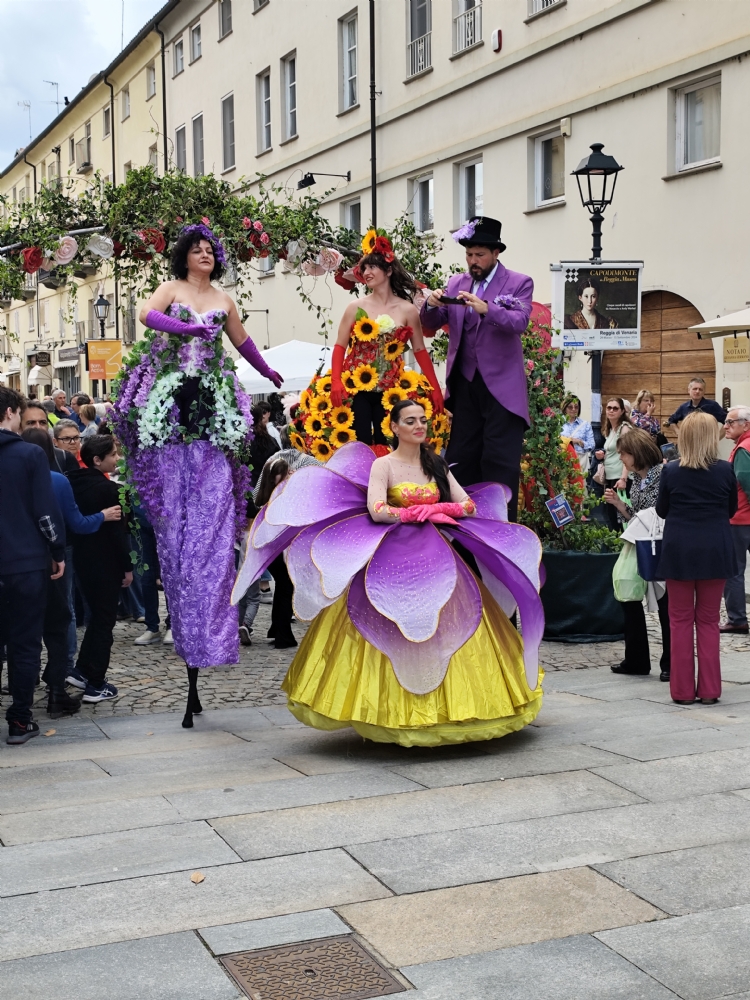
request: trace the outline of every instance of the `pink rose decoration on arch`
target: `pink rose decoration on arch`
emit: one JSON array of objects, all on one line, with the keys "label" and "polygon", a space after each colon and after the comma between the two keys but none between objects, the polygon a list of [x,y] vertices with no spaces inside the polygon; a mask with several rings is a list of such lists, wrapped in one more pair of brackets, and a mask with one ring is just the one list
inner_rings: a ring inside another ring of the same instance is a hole
[{"label": "pink rose decoration on arch", "polygon": [[263,225],[261,221],[260,220],[256,220],[253,224],[253,228],[258,232],[262,232],[263,230]]},{"label": "pink rose decoration on arch", "polygon": [[338,251],[332,248],[326,247],[322,247],[318,255],[317,262],[327,272],[336,272],[343,262],[343,255]]},{"label": "pink rose decoration on arch", "polygon": [[78,245],[76,240],[70,236],[63,236],[60,241],[57,248],[54,253],[54,259],[55,263],[62,266],[66,265],[72,261],[78,251]]},{"label": "pink rose decoration on arch", "polygon": [[260,241],[265,247],[270,243],[270,238],[267,232],[263,232],[260,236]]},{"label": "pink rose decoration on arch", "polygon": [[248,229],[252,227],[252,222],[250,218],[246,217],[244,217],[242,221],[242,224],[243,228]]}]

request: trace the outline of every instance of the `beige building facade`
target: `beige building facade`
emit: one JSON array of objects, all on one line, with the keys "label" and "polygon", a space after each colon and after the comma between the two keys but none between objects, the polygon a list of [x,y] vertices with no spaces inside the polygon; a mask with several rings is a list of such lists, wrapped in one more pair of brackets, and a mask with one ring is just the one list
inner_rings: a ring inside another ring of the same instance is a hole
[{"label": "beige building facade", "polygon": [[[687,380],[700,373],[718,399],[728,389],[733,403],[750,402],[750,361],[725,361],[722,342],[700,342],[686,328],[695,322],[739,309],[750,299],[746,244],[750,210],[742,175],[750,152],[746,94],[750,91],[750,2],[736,0],[375,0],[378,225],[387,227],[406,210],[420,230],[445,235],[444,263],[461,263],[462,253],[449,234],[472,214],[486,214],[503,220],[504,265],[533,276],[537,302],[551,302],[551,264],[562,259],[586,259],[591,253],[590,223],[570,172],[597,141],[624,166],[602,233],[605,260],[644,260],[642,346],[639,352],[606,352],[602,391],[632,397],[643,386],[655,392],[662,417],[686,397]],[[157,16],[164,39],[166,83],[166,147],[169,163],[190,173],[215,172],[236,187],[257,188],[258,174],[294,193],[306,172],[316,175],[316,191],[332,190],[322,208],[332,221],[364,230],[372,216],[370,189],[370,4],[364,0],[178,0]],[[247,328],[261,348],[294,339],[319,340],[319,324],[297,295],[298,276],[281,265],[258,274]],[[333,335],[348,296],[330,280],[303,278],[315,301],[331,307]],[[590,415],[589,360],[580,351],[570,357],[565,381],[581,395],[585,415]],[[155,140],[146,127],[133,162],[144,163]],[[21,181],[26,169],[17,163],[1,179],[3,190]],[[160,40],[154,33],[137,64],[160,56]],[[66,125],[55,142],[70,136]]]}]

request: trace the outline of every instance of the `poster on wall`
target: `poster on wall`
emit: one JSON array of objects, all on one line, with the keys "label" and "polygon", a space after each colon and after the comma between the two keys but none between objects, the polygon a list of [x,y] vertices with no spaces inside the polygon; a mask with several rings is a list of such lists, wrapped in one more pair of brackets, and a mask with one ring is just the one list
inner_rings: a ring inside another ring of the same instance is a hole
[{"label": "poster on wall", "polygon": [[552,326],[557,332],[553,338],[553,345],[563,349],[602,350],[636,350],[640,348],[641,297],[640,291],[643,262],[607,262],[594,266],[590,262],[565,261],[553,266]]},{"label": "poster on wall", "polygon": [[119,373],[122,363],[122,342],[118,340],[99,339],[87,342],[88,373],[91,379],[112,379]]}]

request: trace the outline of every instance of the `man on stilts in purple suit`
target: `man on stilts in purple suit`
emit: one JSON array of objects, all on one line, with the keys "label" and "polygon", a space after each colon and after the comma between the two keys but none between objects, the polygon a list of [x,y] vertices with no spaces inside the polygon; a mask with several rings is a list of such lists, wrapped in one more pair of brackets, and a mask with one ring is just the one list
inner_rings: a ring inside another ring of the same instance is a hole
[{"label": "man on stilts in purple suit", "polygon": [[[508,520],[516,521],[521,457],[525,432],[529,425],[528,395],[521,337],[527,327],[532,306],[533,280],[528,276],[506,269],[497,258],[506,249],[500,238],[501,222],[487,217],[475,217],[453,235],[466,250],[468,272],[451,277],[445,290],[434,290],[421,309],[422,325],[432,330],[449,323],[446,406],[453,414],[452,430],[446,458],[459,484],[466,486],[481,482],[498,482],[507,485],[512,492],[508,505]],[[445,303],[444,299],[460,299],[462,304]]]}]

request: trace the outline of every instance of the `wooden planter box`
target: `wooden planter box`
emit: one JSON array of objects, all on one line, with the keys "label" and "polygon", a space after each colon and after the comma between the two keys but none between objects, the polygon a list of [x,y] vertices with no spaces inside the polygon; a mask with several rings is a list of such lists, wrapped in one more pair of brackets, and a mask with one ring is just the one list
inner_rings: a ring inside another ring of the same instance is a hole
[{"label": "wooden planter box", "polygon": [[544,640],[567,642],[602,642],[623,640],[624,636],[624,617],[620,603],[615,599],[612,582],[612,571],[619,553],[592,553],[569,551],[544,550],[542,561],[547,578],[540,594],[545,614]]}]

